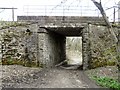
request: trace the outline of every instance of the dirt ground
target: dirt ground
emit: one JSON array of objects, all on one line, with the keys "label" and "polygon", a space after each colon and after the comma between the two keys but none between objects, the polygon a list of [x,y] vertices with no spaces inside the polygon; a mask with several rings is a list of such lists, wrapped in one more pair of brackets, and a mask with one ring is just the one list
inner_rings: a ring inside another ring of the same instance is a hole
[{"label": "dirt ground", "polygon": [[2,82],[2,86],[0,87],[15,88],[100,88],[94,81],[89,79],[90,77],[94,75],[101,76],[106,76],[117,80],[118,78],[118,71],[117,67],[113,66],[100,67],[98,68],[85,71],[79,70],[67,70],[59,67],[57,68],[46,69],[36,68],[25,67],[18,65],[3,65],[2,68],[1,73],[2,71],[2,78],[1,76]]},{"label": "dirt ground", "polygon": [[[83,71],[79,70],[67,70],[60,68],[43,69],[42,70],[37,68],[27,68],[22,66],[16,65],[12,65],[10,66],[4,66],[3,65],[2,70],[4,73],[2,73],[2,87],[17,88],[96,88],[100,87],[98,86],[94,83],[87,77]],[[15,74],[14,72],[17,72],[18,70],[19,74]],[[26,74],[23,73],[25,72]]]},{"label": "dirt ground", "polygon": [[89,70],[85,71],[86,75],[90,77],[92,76],[96,76],[107,77],[117,80],[118,80],[118,74],[119,72],[117,67],[115,66],[104,66],[106,67],[101,67]]}]

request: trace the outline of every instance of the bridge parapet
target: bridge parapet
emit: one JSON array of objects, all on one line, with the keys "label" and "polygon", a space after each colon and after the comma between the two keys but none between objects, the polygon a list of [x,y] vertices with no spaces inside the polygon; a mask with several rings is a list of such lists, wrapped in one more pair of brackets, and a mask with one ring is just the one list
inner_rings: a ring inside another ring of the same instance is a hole
[{"label": "bridge parapet", "polygon": [[104,21],[102,17],[88,17],[74,16],[18,16],[17,19],[19,21],[29,21],[40,22],[41,24],[52,23],[94,23],[92,24],[97,23],[102,23],[103,25]]}]

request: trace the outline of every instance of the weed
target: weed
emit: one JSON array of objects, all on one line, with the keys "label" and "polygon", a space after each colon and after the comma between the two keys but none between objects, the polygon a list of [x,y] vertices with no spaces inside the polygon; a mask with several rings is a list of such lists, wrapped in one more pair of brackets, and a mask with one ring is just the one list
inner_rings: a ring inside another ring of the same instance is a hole
[{"label": "weed", "polygon": [[117,81],[108,77],[103,77],[93,76],[92,79],[94,80],[100,85],[104,87],[106,87],[117,90],[120,90],[120,83]]}]

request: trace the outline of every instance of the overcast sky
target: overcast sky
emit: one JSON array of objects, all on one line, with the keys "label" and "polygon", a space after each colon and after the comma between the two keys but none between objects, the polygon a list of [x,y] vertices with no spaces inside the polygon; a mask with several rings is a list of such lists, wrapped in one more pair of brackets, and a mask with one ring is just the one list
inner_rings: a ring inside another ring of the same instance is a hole
[{"label": "overcast sky", "polygon": [[[97,9],[91,1],[92,0],[0,0],[0,7],[11,7],[9,8],[14,7],[19,9],[15,10],[15,21],[17,17],[17,16],[24,15],[52,15],[56,16],[54,15],[60,15],[58,16],[63,15],[70,15],[75,16],[73,15],[80,16],[97,16],[101,14],[95,9]],[[0,8],[0,20],[12,20],[12,15],[11,10],[1,10]],[[102,1],[102,4],[105,9],[116,5],[120,0],[102,0],[100,1]],[[109,20],[113,20],[113,7],[112,9],[106,10],[107,15],[109,18]],[[116,22],[118,17],[117,11],[117,7],[116,9]],[[99,0],[95,0],[99,2],[100,0]],[[64,11],[60,9],[63,9],[64,7]],[[46,5],[47,5],[47,7],[43,6]],[[54,6],[49,6],[49,5],[53,5]],[[76,7],[73,7],[74,6]],[[85,7],[86,6],[88,7]]]}]

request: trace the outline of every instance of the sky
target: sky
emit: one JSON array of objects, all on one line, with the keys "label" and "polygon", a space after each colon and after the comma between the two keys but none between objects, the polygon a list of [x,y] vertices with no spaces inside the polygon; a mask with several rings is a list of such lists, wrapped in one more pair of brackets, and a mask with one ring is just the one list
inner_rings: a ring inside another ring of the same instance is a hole
[{"label": "sky", "polygon": [[[101,16],[101,15],[99,11],[92,2],[91,0],[0,0],[0,7],[5,7],[9,8],[13,7],[18,8],[15,11],[15,20],[17,20],[17,16],[22,16],[24,15],[28,16],[32,15],[33,17],[33,15],[38,16],[42,15],[43,17],[43,15],[54,16],[64,16],[62,15],[67,16]],[[106,10],[106,9],[111,7],[113,6],[117,6],[117,5],[120,0],[101,0],[101,1],[106,13],[109,18],[110,21],[113,21],[113,8]],[[12,20],[12,10],[4,10],[0,9],[0,20],[8,21]],[[118,9],[116,8],[115,7],[116,11],[116,22],[118,18]],[[95,0],[99,2],[100,0]]]}]

